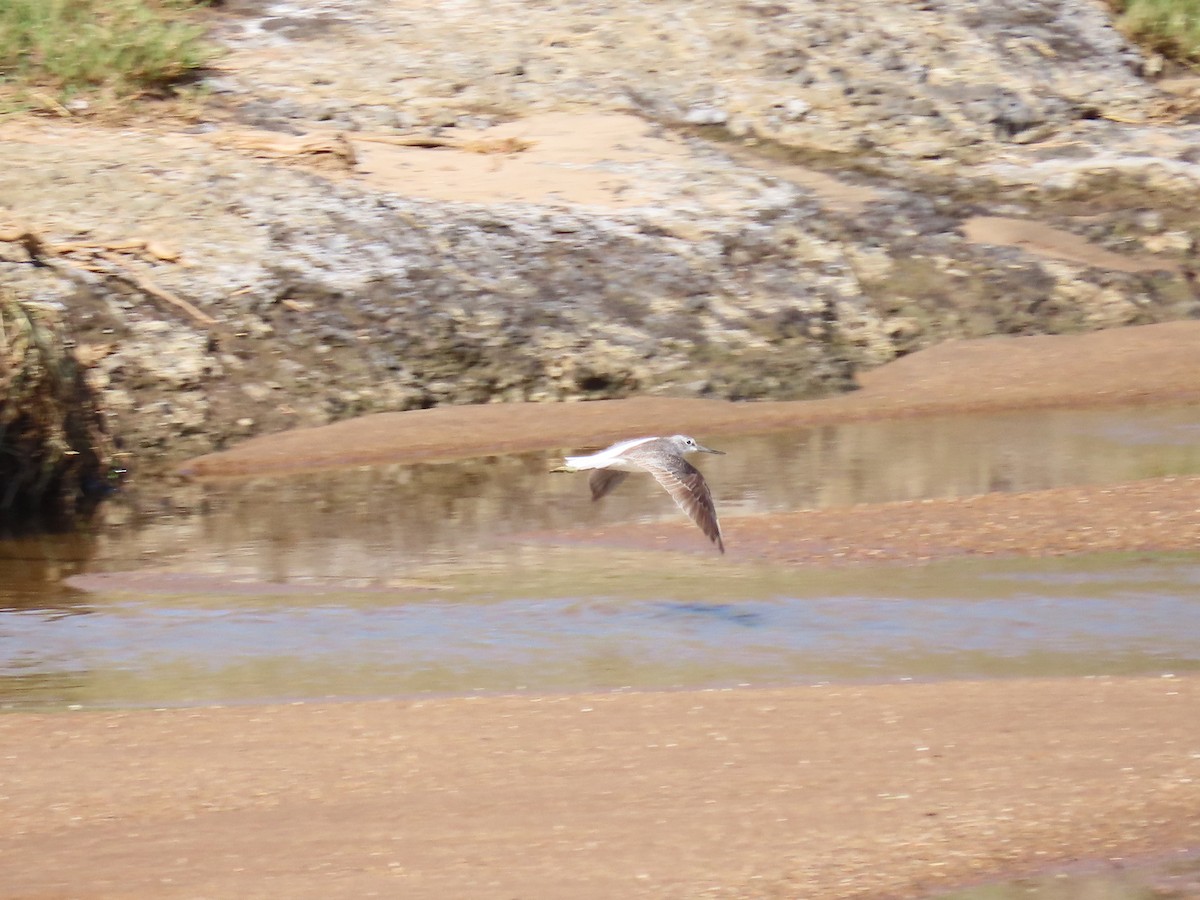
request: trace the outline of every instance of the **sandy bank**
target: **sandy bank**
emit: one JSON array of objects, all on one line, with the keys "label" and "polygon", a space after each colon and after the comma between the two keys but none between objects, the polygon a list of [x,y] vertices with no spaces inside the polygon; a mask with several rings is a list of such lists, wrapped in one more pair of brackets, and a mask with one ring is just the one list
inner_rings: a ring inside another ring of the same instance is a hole
[{"label": "sandy bank", "polygon": [[0,718],[6,754],[0,855],[5,859],[4,897],[487,897],[901,897],[998,869],[1200,842],[1200,731],[1195,720],[1200,680],[1190,678],[1095,679],[1048,681],[807,687],[790,689],[292,705],[275,707],[11,716]]}]

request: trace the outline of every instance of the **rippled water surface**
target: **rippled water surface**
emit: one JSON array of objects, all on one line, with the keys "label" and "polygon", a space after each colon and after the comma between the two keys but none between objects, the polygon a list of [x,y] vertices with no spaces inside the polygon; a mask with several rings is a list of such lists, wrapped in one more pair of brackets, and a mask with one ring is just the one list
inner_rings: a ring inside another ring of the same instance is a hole
[{"label": "rippled water surface", "polygon": [[[710,551],[697,532],[696,553],[608,552],[593,546],[558,546],[544,538],[569,527],[679,516],[669,498],[649,481],[632,480],[598,505],[590,503],[584,476],[547,475],[548,455],[435,465],[387,466],[290,478],[201,483],[153,495],[146,489],[110,507],[108,521],[87,535],[0,542],[0,703],[15,705],[165,704],[315,696],[370,696],[436,692],[638,687],[1067,673],[1161,672],[1200,668],[1200,555],[1083,557],[1056,561],[949,562],[920,566],[864,566],[832,572],[735,563]],[[1050,412],[859,424],[713,442],[729,455],[699,459],[725,517],[785,509],[1106,482],[1200,471],[1200,411],[1192,407],[1112,412]]]}]

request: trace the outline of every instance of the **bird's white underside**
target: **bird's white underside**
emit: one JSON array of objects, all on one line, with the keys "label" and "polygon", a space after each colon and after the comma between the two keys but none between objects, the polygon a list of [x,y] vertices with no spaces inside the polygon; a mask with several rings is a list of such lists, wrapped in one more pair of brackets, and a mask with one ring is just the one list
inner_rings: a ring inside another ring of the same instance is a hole
[{"label": "bird's white underside", "polygon": [[643,470],[643,466],[620,459],[620,455],[629,449],[655,439],[651,436],[621,441],[599,452],[585,456],[569,456],[564,458],[566,463],[571,469],[582,470],[606,468],[631,471]]}]

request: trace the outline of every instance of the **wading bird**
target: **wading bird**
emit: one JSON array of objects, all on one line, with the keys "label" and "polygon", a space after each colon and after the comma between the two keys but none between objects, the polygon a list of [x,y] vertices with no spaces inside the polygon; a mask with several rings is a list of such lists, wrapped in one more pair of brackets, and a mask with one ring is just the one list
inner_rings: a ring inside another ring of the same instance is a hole
[{"label": "wading bird", "polygon": [[591,455],[565,457],[565,464],[552,470],[556,472],[573,472],[593,470],[588,480],[594,502],[616,488],[632,472],[648,472],[668,491],[677,504],[718,548],[724,553],[722,536],[710,490],[699,470],[684,459],[685,454],[699,452],[723,455],[723,451],[713,450],[698,443],[692,438],[681,434],[668,437],[644,437],[622,441]]}]

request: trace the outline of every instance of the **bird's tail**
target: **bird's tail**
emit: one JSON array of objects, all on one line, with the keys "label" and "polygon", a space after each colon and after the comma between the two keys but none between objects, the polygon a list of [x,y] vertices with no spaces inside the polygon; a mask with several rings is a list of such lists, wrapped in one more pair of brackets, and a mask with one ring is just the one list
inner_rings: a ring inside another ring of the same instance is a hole
[{"label": "bird's tail", "polygon": [[568,456],[563,459],[565,463],[564,468],[576,472],[598,468],[596,457],[600,454],[591,454],[593,455],[575,456]]},{"label": "bird's tail", "polygon": [[597,468],[596,461],[593,454],[583,456],[568,456],[564,458],[564,464],[559,466],[552,470],[554,472],[578,472]]}]

